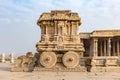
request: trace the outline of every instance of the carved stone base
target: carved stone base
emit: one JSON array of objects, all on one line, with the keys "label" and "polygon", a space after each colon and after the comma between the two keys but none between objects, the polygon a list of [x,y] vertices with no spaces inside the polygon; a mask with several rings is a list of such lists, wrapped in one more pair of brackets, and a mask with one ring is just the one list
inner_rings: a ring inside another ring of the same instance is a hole
[{"label": "carved stone base", "polygon": [[40,66],[42,67],[35,67],[33,71],[46,71],[57,72],[55,71],[60,72],[86,72],[86,70],[87,72],[86,67],[82,66],[77,66],[74,68],[67,68],[61,64],[57,64],[53,67],[51,68],[47,68]]},{"label": "carved stone base", "polygon": [[46,71],[57,72],[55,71],[60,72],[86,72],[86,68],[85,67],[81,67],[71,68],[49,68],[51,69],[47,68],[49,69],[39,67],[36,67],[35,66],[34,71]]},{"label": "carved stone base", "polygon": [[109,67],[92,67],[90,70],[90,72],[120,72],[120,67],[115,67],[111,66]]}]

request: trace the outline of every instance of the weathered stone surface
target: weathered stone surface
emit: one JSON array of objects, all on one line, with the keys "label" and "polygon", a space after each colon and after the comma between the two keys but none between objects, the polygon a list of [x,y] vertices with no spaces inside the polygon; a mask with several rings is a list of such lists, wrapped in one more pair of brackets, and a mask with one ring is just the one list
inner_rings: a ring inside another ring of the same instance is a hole
[{"label": "weathered stone surface", "polygon": [[30,52],[29,52],[25,55],[27,56],[23,55],[18,57],[15,61],[15,67],[12,68],[11,71],[19,71],[17,72],[22,71],[26,72],[33,71],[35,64],[36,59],[37,60],[34,56],[33,58],[33,54]]}]

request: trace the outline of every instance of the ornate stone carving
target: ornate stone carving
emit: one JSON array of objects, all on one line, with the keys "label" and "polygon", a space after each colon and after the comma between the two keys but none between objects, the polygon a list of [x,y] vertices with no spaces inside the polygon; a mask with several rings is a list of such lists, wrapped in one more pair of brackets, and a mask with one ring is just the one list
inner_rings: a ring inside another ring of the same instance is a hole
[{"label": "ornate stone carving", "polygon": [[50,68],[54,66],[55,66],[55,65],[57,61],[57,57],[55,53],[53,52],[43,52],[40,56],[40,62],[42,65],[43,66],[46,68]]},{"label": "ornate stone carving", "polygon": [[63,55],[62,61],[63,59],[63,64],[68,68],[74,68],[79,64],[79,60],[80,58],[78,54],[78,53],[71,51],[68,52]]}]

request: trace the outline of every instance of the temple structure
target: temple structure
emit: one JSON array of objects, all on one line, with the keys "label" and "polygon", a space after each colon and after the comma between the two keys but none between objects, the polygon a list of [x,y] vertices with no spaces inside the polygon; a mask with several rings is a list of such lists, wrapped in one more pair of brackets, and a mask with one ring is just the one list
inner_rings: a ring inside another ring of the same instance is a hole
[{"label": "temple structure", "polygon": [[84,51],[83,43],[82,43],[78,33],[78,29],[81,24],[81,20],[77,13],[74,13],[69,10],[54,10],[50,12],[52,13],[43,13],[40,17],[37,23],[40,27],[42,32],[41,33],[41,41],[37,43],[36,48],[37,46],[37,51],[39,52],[40,56],[40,60],[41,67],[37,67],[37,70],[48,70],[46,69],[51,70],[51,68],[53,72],[53,70],[64,71],[77,71],[81,70],[85,71],[85,67],[81,67],[79,63],[80,61],[79,57],[80,58]]},{"label": "temple structure", "polygon": [[[93,33],[80,33],[80,37],[83,42],[85,50],[84,54],[83,58],[84,56],[84,60],[86,58],[87,61],[91,60],[90,61],[90,63],[86,66],[90,66],[90,68],[86,67],[90,70],[88,71],[103,71],[101,72],[110,71],[120,71],[120,65],[119,67],[120,63],[119,59],[120,53],[120,30],[97,30],[95,31],[91,32]],[[90,59],[87,60],[87,58],[88,58]]]},{"label": "temple structure", "polygon": [[43,13],[40,17],[37,22],[37,25],[40,26],[41,32],[41,39],[36,45],[37,50],[38,54],[37,52],[33,57],[32,53],[27,53],[26,56],[20,56],[16,61],[16,65],[13,69],[12,67],[12,71],[70,71],[68,72],[75,71],[79,71],[83,72],[87,71],[96,72],[102,72],[111,71],[120,72],[120,57],[119,59],[120,53],[120,30],[98,30],[94,31],[91,33],[78,33],[78,29],[81,24],[81,19],[78,15],[77,13],[72,12],[69,10],[54,10],[49,13]]}]

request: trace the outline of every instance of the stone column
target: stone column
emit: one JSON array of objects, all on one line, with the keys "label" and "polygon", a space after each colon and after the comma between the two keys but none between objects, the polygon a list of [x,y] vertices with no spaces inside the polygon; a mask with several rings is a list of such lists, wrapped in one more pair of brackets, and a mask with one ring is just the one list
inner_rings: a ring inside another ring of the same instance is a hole
[{"label": "stone column", "polygon": [[60,28],[58,26],[58,35],[60,35]]},{"label": "stone column", "polygon": [[73,22],[71,22],[71,35],[75,34],[74,33],[73,28]]},{"label": "stone column", "polygon": [[78,29],[79,31],[78,25],[79,27],[78,22],[75,22],[75,26],[73,27],[75,27],[74,31],[75,29],[74,34],[77,35],[78,33]]},{"label": "stone column", "polygon": [[45,28],[46,27],[42,26],[42,29],[41,29],[43,33],[44,36],[45,34]]},{"label": "stone column", "polygon": [[111,56],[111,38],[108,38],[107,43],[107,56]]},{"label": "stone column", "polygon": [[102,41],[100,41],[100,56],[103,56],[103,50]]},{"label": "stone column", "polygon": [[106,38],[104,41],[104,56],[106,56]]},{"label": "stone column", "polygon": [[68,35],[71,35],[70,23],[69,21],[68,24]]},{"label": "stone column", "polygon": [[3,52],[2,57],[2,63],[5,63],[5,54]]},{"label": "stone column", "polygon": [[46,34],[45,32],[46,36],[48,34],[47,27],[48,29],[47,25],[45,28],[46,32],[45,30]]},{"label": "stone column", "polygon": [[57,35],[57,21],[53,21],[55,22],[55,35]]},{"label": "stone column", "polygon": [[68,26],[67,29],[68,33],[66,34],[70,35],[70,26]]},{"label": "stone column", "polygon": [[120,56],[119,53],[119,48],[120,48],[119,44],[119,40],[117,40],[117,56]]},{"label": "stone column", "polygon": [[12,53],[10,54],[11,58],[10,62],[13,63],[14,63],[14,54]]},{"label": "stone column", "polygon": [[113,50],[112,48],[113,52],[113,56],[115,56],[115,41],[113,39]]},{"label": "stone column", "polygon": [[98,56],[98,39],[96,38],[93,39],[94,43],[94,56]]},{"label": "stone column", "polygon": [[58,35],[60,35],[60,26],[58,21],[58,27],[57,25],[58,31]]}]

